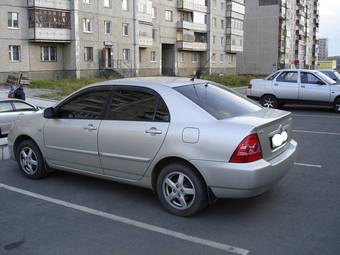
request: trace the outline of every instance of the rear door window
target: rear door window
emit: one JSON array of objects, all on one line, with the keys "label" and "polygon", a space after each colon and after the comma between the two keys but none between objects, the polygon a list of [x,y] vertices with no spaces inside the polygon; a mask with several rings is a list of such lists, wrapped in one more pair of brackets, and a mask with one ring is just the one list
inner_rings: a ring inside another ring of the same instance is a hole
[{"label": "rear door window", "polygon": [[7,112],[12,112],[13,110],[12,106],[10,102],[0,102],[0,113]]},{"label": "rear door window", "polygon": [[170,118],[168,110],[163,100],[157,95],[144,89],[143,90],[133,89],[118,89],[114,92],[113,96],[109,114],[109,119],[113,120],[136,121],[146,121],[169,122]]},{"label": "rear door window", "polygon": [[179,87],[173,88],[177,91],[192,101],[214,117],[219,120],[235,116],[243,115],[261,110],[261,107],[249,100],[241,96],[236,94],[236,93],[221,86],[209,83],[205,84],[186,85]]},{"label": "rear door window", "polygon": [[279,82],[296,83],[298,82],[298,72],[285,71],[287,72],[283,72],[277,77],[276,81]]},{"label": "rear door window", "polygon": [[22,102],[13,102],[13,104],[15,108],[16,111],[32,111],[34,110],[34,106],[33,108],[32,106]]}]

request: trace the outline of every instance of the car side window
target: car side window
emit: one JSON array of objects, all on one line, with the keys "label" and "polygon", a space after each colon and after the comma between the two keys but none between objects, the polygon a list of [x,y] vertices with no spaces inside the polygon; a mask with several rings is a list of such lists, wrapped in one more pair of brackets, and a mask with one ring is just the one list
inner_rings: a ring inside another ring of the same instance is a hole
[{"label": "car side window", "polygon": [[313,74],[312,73],[302,72],[301,73],[301,83],[306,84],[324,84],[324,82]]},{"label": "car side window", "polygon": [[294,71],[295,72],[289,71],[285,71],[287,72],[283,72],[277,77],[276,81],[279,82],[296,83],[297,83],[298,79],[298,73]]},{"label": "car side window", "polygon": [[79,95],[67,102],[57,107],[57,117],[67,119],[103,119],[105,110],[105,105],[109,97],[111,92],[107,90],[95,90],[91,91],[85,92]]},{"label": "car side window", "polygon": [[8,112],[12,112],[13,110],[12,106],[10,102],[0,102],[0,113]]},{"label": "car side window", "polygon": [[32,106],[22,102],[13,102],[14,107],[16,111],[32,111],[34,110],[34,106],[33,108]]},{"label": "car side window", "polygon": [[162,99],[158,96],[154,94],[143,91],[127,89],[119,89],[115,91],[113,96],[109,115],[109,119],[113,120],[136,121],[146,121],[169,122],[169,114],[166,106]]}]

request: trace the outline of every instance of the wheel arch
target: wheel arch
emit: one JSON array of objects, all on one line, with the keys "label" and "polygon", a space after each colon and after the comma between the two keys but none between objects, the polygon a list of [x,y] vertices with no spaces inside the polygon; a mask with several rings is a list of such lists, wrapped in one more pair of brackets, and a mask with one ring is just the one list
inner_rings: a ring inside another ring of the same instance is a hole
[{"label": "wheel arch", "polygon": [[157,189],[156,190],[157,179],[162,169],[167,165],[174,163],[180,163],[185,165],[191,168],[198,176],[207,188],[208,194],[208,198],[210,203],[214,202],[216,199],[215,195],[213,193],[207,184],[203,176],[196,166],[195,166],[187,160],[180,157],[173,156],[169,156],[162,159],[157,162],[153,168],[152,174],[151,175],[151,179],[152,189],[155,194]]},{"label": "wheel arch", "polygon": [[13,145],[13,152],[15,157],[17,157],[17,150],[20,143],[26,140],[30,140],[40,149],[38,145],[34,140],[33,138],[27,135],[22,135],[18,136],[15,140],[15,141]]}]

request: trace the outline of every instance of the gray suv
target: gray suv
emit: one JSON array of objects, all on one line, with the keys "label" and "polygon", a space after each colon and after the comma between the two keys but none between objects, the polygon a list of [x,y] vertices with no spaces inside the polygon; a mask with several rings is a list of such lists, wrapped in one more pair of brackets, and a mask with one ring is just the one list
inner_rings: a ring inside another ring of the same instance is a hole
[{"label": "gray suv", "polygon": [[277,108],[287,103],[303,103],[323,105],[332,105],[336,113],[340,113],[340,85],[338,84],[327,76],[319,71],[314,70],[292,69],[287,69],[285,70],[280,70],[270,75],[264,79],[257,79],[251,80],[250,84],[247,90],[247,97],[258,100],[262,106],[272,108]]}]

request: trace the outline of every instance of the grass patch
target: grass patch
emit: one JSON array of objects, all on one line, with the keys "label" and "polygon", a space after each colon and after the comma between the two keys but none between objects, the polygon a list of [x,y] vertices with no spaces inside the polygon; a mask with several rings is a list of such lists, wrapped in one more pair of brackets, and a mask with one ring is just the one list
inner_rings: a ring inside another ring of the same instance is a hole
[{"label": "grass patch", "polygon": [[224,76],[216,75],[205,75],[201,78],[208,80],[216,82],[224,85],[230,87],[237,87],[248,86],[251,79],[259,78],[263,78],[261,77],[249,75],[228,75]]},{"label": "grass patch", "polygon": [[41,97],[53,99],[58,99],[62,98],[83,87],[93,83],[99,82],[104,80],[106,79],[100,78],[81,78],[77,80],[35,80],[31,81],[31,85],[28,87],[33,88],[53,90],[55,91],[55,92],[44,94],[46,95],[41,95]]}]

